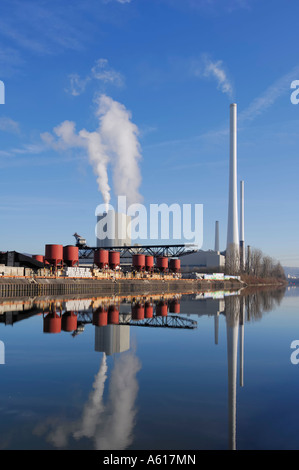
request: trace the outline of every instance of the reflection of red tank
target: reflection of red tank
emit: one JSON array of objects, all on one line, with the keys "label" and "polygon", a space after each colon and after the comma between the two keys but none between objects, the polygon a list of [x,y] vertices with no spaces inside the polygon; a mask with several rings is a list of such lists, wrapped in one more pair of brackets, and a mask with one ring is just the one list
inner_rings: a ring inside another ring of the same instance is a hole
[{"label": "reflection of red tank", "polygon": [[103,250],[101,249],[97,251],[95,251],[94,256],[94,264],[99,267],[97,268],[103,269],[109,266],[109,253],[107,250]]},{"label": "reflection of red tank", "polygon": [[79,248],[75,246],[70,245],[63,247],[63,258],[64,262],[67,266],[72,267],[78,265],[79,265]]},{"label": "reflection of red tank", "polygon": [[151,302],[146,302],[145,305],[145,318],[152,318],[153,316],[153,306],[149,303]]},{"label": "reflection of red tank", "polygon": [[156,306],[156,315],[159,316],[167,316],[168,308],[167,303],[164,301],[160,301]]},{"label": "reflection of red tank", "polygon": [[98,326],[106,326],[108,323],[108,314],[107,310],[103,307],[99,307],[96,311],[93,312],[93,322],[92,320],[93,325]]},{"label": "reflection of red tank", "polygon": [[120,265],[120,252],[114,251],[109,251],[109,265],[110,269],[114,270],[115,269]]},{"label": "reflection of red tank", "polygon": [[42,255],[33,255],[32,258],[39,262],[44,263],[44,256]]},{"label": "reflection of red tank", "polygon": [[168,268],[168,258],[166,257],[162,257],[162,256],[157,258],[157,268],[162,272],[166,272]]},{"label": "reflection of red tank", "polygon": [[147,271],[152,271],[154,267],[154,257],[149,255],[145,256],[145,266]]},{"label": "reflection of red tank", "polygon": [[178,273],[180,271],[181,265],[180,260],[176,258],[171,258],[173,259],[170,259],[169,267],[171,272]]},{"label": "reflection of red tank", "polygon": [[62,316],[62,330],[68,332],[69,332],[73,331],[77,329],[77,315],[72,311],[70,312],[65,312]]},{"label": "reflection of red tank", "polygon": [[119,311],[116,306],[112,305],[108,307],[108,323],[111,324],[118,324],[119,322]]},{"label": "reflection of red tank", "polygon": [[61,245],[51,245],[49,244],[45,246],[45,261],[47,261],[51,264],[55,266],[61,265],[63,262],[63,246]]},{"label": "reflection of red tank", "polygon": [[54,313],[48,313],[45,318],[44,316],[43,329],[44,333],[60,333],[61,331],[61,318],[56,312]]},{"label": "reflection of red tank", "polygon": [[145,309],[143,305],[139,303],[136,303],[132,308],[132,319],[135,320],[143,320],[145,316]]},{"label": "reflection of red tank", "polygon": [[176,313],[176,314],[180,313],[180,304],[179,300],[175,299],[176,300],[172,300],[169,305],[169,312],[172,313]]},{"label": "reflection of red tank", "polygon": [[145,255],[141,254],[134,254],[133,257],[133,267],[138,271],[140,271],[144,270],[145,266]]}]

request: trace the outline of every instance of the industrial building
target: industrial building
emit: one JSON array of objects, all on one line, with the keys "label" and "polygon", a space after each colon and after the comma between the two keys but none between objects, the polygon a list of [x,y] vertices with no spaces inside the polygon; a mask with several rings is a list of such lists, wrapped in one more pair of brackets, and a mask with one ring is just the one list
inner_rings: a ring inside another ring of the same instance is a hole
[{"label": "industrial building", "polygon": [[130,246],[131,244],[131,233],[130,229],[131,219],[132,218],[123,213],[113,211],[114,210],[110,210],[104,213],[97,216],[97,220],[96,237],[97,241],[96,246],[103,248],[109,247]]}]

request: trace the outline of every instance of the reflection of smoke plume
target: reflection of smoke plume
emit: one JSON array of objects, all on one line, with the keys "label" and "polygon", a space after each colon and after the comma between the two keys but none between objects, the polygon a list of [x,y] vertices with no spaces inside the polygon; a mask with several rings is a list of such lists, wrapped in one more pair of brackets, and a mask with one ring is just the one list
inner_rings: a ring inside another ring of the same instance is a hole
[{"label": "reflection of smoke plume", "polygon": [[132,433],[134,425],[134,420],[136,412],[134,405],[138,390],[138,384],[136,379],[136,375],[141,366],[136,356],[129,354],[123,354],[115,365],[115,367],[111,375],[110,390],[110,400],[107,418],[105,421],[105,426],[101,428],[101,432],[95,436],[96,448],[103,450],[113,450],[125,449],[132,443]]},{"label": "reflection of smoke plume", "polygon": [[95,379],[93,386],[93,391],[90,395],[89,400],[84,409],[83,412],[81,428],[80,430],[74,432],[74,437],[78,439],[79,438],[85,436],[90,438],[94,436],[97,424],[99,420],[100,416],[104,409],[104,405],[102,399],[104,391],[104,387],[107,376],[107,371],[106,354],[104,353],[101,365],[98,373]]},{"label": "reflection of smoke plume", "polygon": [[113,168],[113,174],[115,193],[127,197],[128,204],[140,202],[139,188],[141,181],[141,177],[139,169],[139,162],[141,157],[138,139],[138,129],[136,125],[131,122],[131,116],[127,109],[120,103],[105,95],[101,95],[97,102],[97,109],[96,114],[99,120],[99,128],[94,132],[90,132],[84,129],[77,134],[75,130],[75,123],[69,121],[65,121],[54,129],[55,136],[45,132],[41,136],[43,140],[55,149],[78,148],[82,148],[87,150],[90,162],[92,165],[97,178],[98,185],[103,197],[104,202],[108,204],[110,200],[110,188],[108,182],[108,165],[111,164]]},{"label": "reflection of smoke plume", "polygon": [[61,423],[56,419],[50,419],[48,422],[41,425],[36,429],[36,434],[46,434],[48,441],[56,447],[66,447],[68,443],[68,439],[71,435],[77,440],[85,437],[93,439],[95,448],[99,450],[120,449],[126,449],[131,443],[133,438],[132,434],[136,412],[134,405],[138,390],[138,384],[136,379],[136,375],[140,368],[140,364],[138,359],[133,352],[128,352],[123,354],[115,360],[115,364],[111,376],[109,390],[109,401],[106,407],[103,401],[104,386],[107,376],[107,372],[106,355],[104,354],[100,368],[93,385],[93,392],[90,394],[89,399],[84,408],[81,419],[75,422],[65,422]]}]

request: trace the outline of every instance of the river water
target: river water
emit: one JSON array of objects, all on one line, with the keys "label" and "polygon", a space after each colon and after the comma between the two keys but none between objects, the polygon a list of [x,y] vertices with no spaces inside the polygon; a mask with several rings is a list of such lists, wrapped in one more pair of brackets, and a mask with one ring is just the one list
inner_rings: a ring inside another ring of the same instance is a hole
[{"label": "river water", "polygon": [[219,292],[137,298],[50,299],[0,300],[0,449],[156,450],[299,449],[298,423],[299,419],[299,368],[296,351],[299,346],[299,289],[288,287],[282,290],[255,290],[240,292]]}]

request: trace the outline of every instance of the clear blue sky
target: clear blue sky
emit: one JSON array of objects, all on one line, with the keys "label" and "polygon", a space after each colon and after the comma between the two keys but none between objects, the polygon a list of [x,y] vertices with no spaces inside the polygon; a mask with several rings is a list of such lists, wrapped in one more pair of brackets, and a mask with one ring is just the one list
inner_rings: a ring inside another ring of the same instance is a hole
[{"label": "clear blue sky", "polygon": [[[94,244],[95,209],[103,200],[86,143],[92,141],[81,137],[80,131],[84,128],[90,138],[99,128],[99,100],[105,98],[101,111],[114,108],[111,119],[120,118],[111,130],[107,116],[105,135],[112,146],[118,141],[117,129],[126,140],[125,131],[135,135],[135,142],[127,141],[135,152],[132,173],[138,170],[137,189],[147,207],[151,203],[204,204],[204,249],[214,248],[214,223],[220,221],[220,249],[226,246],[229,148],[228,131],[230,102],[238,104],[238,180],[245,180],[245,242],[280,260],[285,266],[299,266],[298,176],[299,172],[299,107],[291,103],[291,82],[299,78],[299,61],[297,52],[299,3],[295,0],[93,0],[65,2],[54,0],[2,0],[0,22],[0,79],[5,83],[5,104],[0,105],[0,167],[1,171],[0,200],[0,250],[14,250],[30,253],[43,253],[45,243],[72,244],[75,231],[86,237],[90,244]],[[107,169],[112,204],[122,184],[113,165],[108,162]],[[54,130],[66,121],[75,123],[69,138],[65,132],[58,137]],[[134,184],[128,177],[123,183],[131,190]],[[136,157],[136,140],[140,146]]]}]

